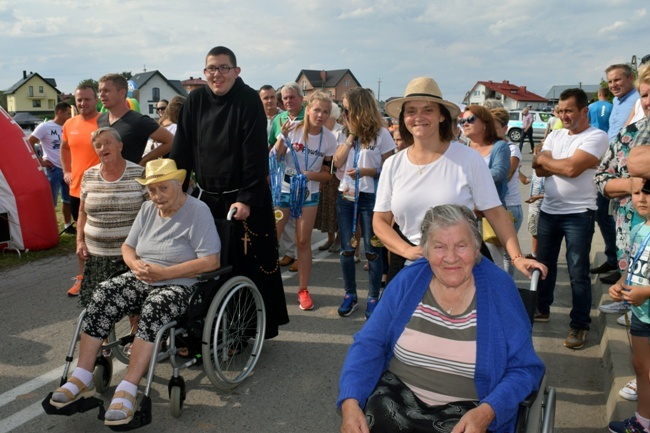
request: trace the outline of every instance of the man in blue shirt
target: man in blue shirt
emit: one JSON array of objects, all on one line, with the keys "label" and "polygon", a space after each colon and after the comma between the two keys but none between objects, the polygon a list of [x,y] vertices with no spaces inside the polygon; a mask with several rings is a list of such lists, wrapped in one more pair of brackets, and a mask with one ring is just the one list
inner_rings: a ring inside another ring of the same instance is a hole
[{"label": "man in blue shirt", "polygon": [[589,117],[591,126],[596,127],[606,132],[609,130],[609,120],[613,105],[608,101],[610,93],[607,87],[601,87],[597,93],[598,100],[589,105]]},{"label": "man in blue shirt", "polygon": [[[626,64],[615,64],[608,67],[605,71],[609,89],[614,96],[612,111],[609,120],[608,138],[610,142],[615,138],[625,123],[639,97],[638,93],[634,85],[634,75],[631,67]],[[614,284],[620,277],[617,264],[615,238],[615,221],[609,213],[609,200],[599,193],[597,199],[598,208],[595,217],[601,232],[605,245],[605,254],[608,260],[599,266],[591,269],[591,273],[596,274],[612,271],[611,273],[600,278],[603,283]]]}]

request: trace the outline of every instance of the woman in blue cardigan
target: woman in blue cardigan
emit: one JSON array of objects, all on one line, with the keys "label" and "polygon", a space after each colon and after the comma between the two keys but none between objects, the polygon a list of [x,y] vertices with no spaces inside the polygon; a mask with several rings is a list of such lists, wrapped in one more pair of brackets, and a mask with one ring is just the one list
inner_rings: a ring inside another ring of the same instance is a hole
[{"label": "woman in blue cardigan", "polygon": [[[452,432],[509,432],[513,430],[518,406],[539,384],[544,370],[543,364],[534,351],[531,336],[531,326],[512,278],[479,254],[481,238],[474,215],[467,207],[456,205],[441,205],[430,209],[425,216],[421,227],[424,256],[400,272],[385,291],[381,302],[362,330],[356,334],[342,370],[338,403],[343,415],[341,432],[345,433],[451,431],[432,429],[432,423],[456,424]],[[431,415],[439,409],[444,413],[456,412],[462,415]]]}]

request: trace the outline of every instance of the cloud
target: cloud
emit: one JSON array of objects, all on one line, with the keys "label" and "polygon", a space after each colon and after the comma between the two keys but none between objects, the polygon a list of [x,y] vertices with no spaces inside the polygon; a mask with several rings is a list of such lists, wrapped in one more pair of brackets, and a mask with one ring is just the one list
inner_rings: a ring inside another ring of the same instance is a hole
[{"label": "cloud", "polygon": [[608,26],[601,29],[599,29],[597,33],[600,35],[604,35],[615,32],[616,31],[626,26],[626,22],[622,21],[617,21],[612,24]]}]

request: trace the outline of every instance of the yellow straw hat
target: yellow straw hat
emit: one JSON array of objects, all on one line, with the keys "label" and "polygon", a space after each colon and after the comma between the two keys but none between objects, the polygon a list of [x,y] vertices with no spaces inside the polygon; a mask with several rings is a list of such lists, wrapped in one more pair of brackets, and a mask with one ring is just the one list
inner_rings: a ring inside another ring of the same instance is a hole
[{"label": "yellow straw hat", "polygon": [[454,103],[443,99],[442,92],[434,79],[426,77],[420,77],[411,80],[408,84],[403,98],[396,98],[386,103],[384,109],[388,115],[393,118],[398,119],[404,103],[409,101],[418,100],[424,100],[437,103],[446,107],[450,113],[453,120],[460,115],[460,108]]},{"label": "yellow straw hat", "polygon": [[137,178],[136,181],[145,186],[151,184],[174,179],[175,179],[183,183],[186,177],[186,170],[177,168],[175,161],[171,159],[154,159],[147,163],[145,171],[145,178]]}]

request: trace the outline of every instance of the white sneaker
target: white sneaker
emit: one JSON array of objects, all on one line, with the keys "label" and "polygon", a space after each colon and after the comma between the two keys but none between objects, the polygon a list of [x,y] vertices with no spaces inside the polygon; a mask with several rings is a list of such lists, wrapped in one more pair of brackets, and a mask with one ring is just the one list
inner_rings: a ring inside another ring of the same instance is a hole
[{"label": "white sneaker", "polygon": [[[622,326],[628,326],[628,322],[629,324],[631,321],[631,311],[629,311],[627,312],[621,316],[616,320],[617,324],[621,325]],[[627,315],[627,320],[626,318]]]},{"label": "white sneaker", "polygon": [[636,379],[632,379],[634,380],[629,381],[626,385],[619,390],[619,396],[627,400],[632,401],[636,401],[638,397],[637,396],[637,383]]},{"label": "white sneaker", "polygon": [[629,310],[629,304],[624,304],[626,303],[622,302],[615,302],[607,304],[600,305],[598,308],[599,311],[606,314],[620,314],[624,313]]}]

